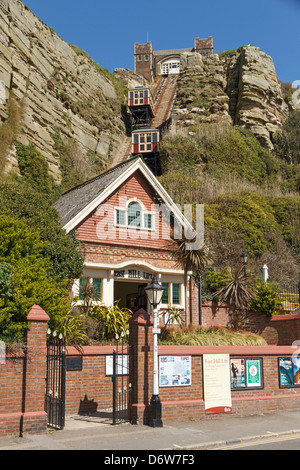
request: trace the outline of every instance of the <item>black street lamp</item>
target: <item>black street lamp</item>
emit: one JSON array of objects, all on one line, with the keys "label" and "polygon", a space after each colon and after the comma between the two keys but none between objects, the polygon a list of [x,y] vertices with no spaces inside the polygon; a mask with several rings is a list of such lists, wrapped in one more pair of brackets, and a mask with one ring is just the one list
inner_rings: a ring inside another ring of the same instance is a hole
[{"label": "black street lamp", "polygon": [[162,285],[158,283],[156,275],[154,274],[151,284],[144,289],[146,293],[147,297],[149,301],[152,306],[153,314],[153,394],[151,399],[152,415],[152,427],[163,427],[161,416],[161,404],[159,396],[158,364],[158,355],[157,340],[157,336],[159,332],[158,327],[158,313],[157,308],[162,298],[165,289]]}]

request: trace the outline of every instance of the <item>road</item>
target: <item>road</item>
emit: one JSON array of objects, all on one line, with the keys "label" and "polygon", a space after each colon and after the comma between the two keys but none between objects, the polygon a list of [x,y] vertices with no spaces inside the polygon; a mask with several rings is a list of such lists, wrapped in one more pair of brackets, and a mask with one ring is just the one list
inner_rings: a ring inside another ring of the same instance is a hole
[{"label": "road", "polygon": [[290,434],[278,436],[274,435],[274,437],[251,440],[251,441],[238,442],[219,447],[215,447],[209,450],[274,450],[300,450],[300,433],[296,433],[294,434]]}]

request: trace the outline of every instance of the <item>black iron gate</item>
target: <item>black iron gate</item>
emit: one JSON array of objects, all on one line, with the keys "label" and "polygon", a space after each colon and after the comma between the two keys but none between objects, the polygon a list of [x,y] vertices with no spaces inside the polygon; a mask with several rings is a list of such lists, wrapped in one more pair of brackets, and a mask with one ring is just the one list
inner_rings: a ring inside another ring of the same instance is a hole
[{"label": "black iron gate", "polygon": [[48,416],[48,426],[57,429],[63,429],[65,424],[65,390],[66,370],[65,345],[62,336],[48,330],[47,347],[47,363],[46,380],[45,403],[45,410]]},{"label": "black iron gate", "polygon": [[133,367],[133,362],[132,347],[125,343],[122,336],[120,342],[118,336],[117,339],[116,348],[113,353],[113,373],[112,377],[113,387],[113,420],[112,424],[114,425],[130,421],[132,416],[130,416],[133,385],[130,381],[129,376],[129,371],[130,367]]}]

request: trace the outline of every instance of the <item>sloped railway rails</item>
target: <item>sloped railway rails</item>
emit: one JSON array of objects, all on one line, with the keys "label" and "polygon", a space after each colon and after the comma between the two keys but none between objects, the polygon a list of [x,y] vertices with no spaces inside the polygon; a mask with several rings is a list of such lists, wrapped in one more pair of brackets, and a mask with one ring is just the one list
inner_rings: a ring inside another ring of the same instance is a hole
[{"label": "sloped railway rails", "polygon": [[[167,131],[171,120],[171,113],[176,96],[177,86],[177,75],[170,75],[168,76],[161,76],[160,79],[149,87],[137,87],[129,90],[128,95],[128,108],[131,114],[131,136],[126,136],[112,162],[113,166],[123,162],[135,154],[134,139],[133,135],[134,131],[140,131],[145,130],[145,148],[139,152],[144,158],[146,162],[155,175],[159,174],[160,169],[159,162],[159,142]],[[150,151],[148,139],[150,134],[155,136],[155,132],[159,132],[159,137],[153,153],[153,144]]]}]

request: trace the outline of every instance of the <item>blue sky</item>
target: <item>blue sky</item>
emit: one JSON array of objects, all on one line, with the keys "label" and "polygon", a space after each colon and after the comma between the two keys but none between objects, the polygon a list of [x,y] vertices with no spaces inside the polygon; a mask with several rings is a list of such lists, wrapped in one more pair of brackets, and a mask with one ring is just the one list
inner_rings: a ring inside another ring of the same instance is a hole
[{"label": "blue sky", "polygon": [[213,35],[215,53],[249,44],[259,47],[273,58],[279,80],[292,82],[300,79],[300,0],[213,0],[147,0],[25,0],[24,3],[43,21],[57,32],[65,41],[76,45],[84,50],[99,64],[112,72],[117,67],[133,69],[133,51],[135,42],[144,43],[148,40],[152,42],[154,50],[185,48],[193,47],[195,37],[205,38]]}]

